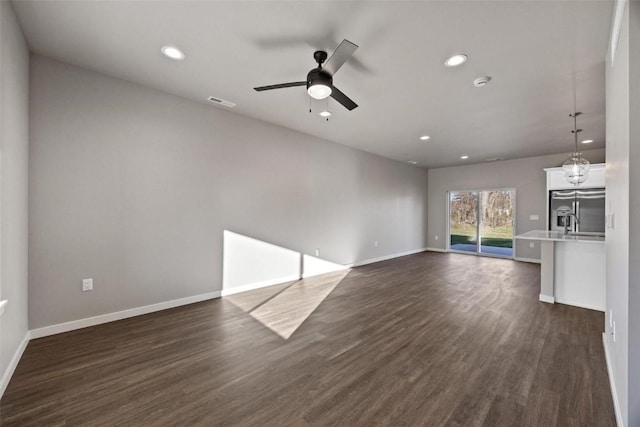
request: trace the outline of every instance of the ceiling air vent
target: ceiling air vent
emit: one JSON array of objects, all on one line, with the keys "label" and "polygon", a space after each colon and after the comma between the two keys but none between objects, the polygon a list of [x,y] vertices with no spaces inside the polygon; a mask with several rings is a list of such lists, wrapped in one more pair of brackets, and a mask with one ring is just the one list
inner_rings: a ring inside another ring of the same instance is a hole
[{"label": "ceiling air vent", "polygon": [[215,104],[221,105],[226,107],[231,108],[235,107],[236,104],[232,102],[211,96],[207,100]]}]

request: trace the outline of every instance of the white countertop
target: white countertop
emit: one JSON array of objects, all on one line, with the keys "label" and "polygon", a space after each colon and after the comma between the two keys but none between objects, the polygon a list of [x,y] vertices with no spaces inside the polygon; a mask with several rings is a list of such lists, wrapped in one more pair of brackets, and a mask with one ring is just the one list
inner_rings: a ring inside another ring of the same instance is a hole
[{"label": "white countertop", "polygon": [[544,240],[551,241],[570,242],[597,243],[605,243],[605,237],[582,235],[564,235],[562,231],[538,230],[533,230],[528,232],[515,236],[516,239],[535,240]]}]

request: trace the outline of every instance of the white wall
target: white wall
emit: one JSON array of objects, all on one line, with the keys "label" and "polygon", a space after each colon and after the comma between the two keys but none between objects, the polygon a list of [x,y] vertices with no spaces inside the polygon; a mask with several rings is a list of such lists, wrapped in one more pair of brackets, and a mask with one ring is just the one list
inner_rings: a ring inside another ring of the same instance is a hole
[{"label": "white wall", "polygon": [[6,1],[0,1],[0,8],[0,217],[0,300],[9,300],[0,321],[0,396],[14,366],[11,362],[15,361],[27,334],[28,328],[27,316],[28,282],[27,254],[28,162],[28,107],[29,57],[28,50],[10,3]]},{"label": "white wall", "polygon": [[[607,57],[606,77],[607,177],[607,188],[613,190],[607,192],[607,214],[614,216],[614,227],[607,230],[606,246],[607,258],[607,300],[605,344],[608,350],[620,417],[624,426],[640,426],[640,332],[640,241],[640,219],[638,215],[640,207],[640,172],[637,167],[629,167],[640,160],[640,126],[637,119],[640,115],[640,3],[633,1],[627,3],[615,57],[612,62],[610,51]],[[613,327],[609,324],[615,322],[615,341],[613,334]]]},{"label": "white wall", "polygon": [[640,188],[640,170],[637,166],[640,162],[640,2],[633,0],[630,4],[629,15],[629,113],[629,164],[635,166],[629,168],[629,212],[633,214],[629,216],[629,314],[629,352],[628,359],[629,363],[628,426],[640,426],[640,261]]},{"label": "white wall", "polygon": [[[547,229],[546,220],[546,174],[543,168],[560,166],[568,157],[568,153],[563,154],[544,156],[443,168],[428,170],[428,247],[440,249],[445,249],[447,240],[447,191],[509,188],[516,188],[516,234],[536,229]],[[529,248],[529,242],[516,240],[516,257],[540,260],[540,249],[537,243],[534,248]],[[593,163],[604,163],[604,149],[584,151],[584,156]],[[540,220],[529,220],[530,215],[538,215]],[[437,234],[438,240],[434,239]]]},{"label": "white wall", "polygon": [[[426,247],[427,171],[232,113],[223,109],[194,102],[34,55],[31,70],[30,233],[30,323],[31,329],[115,311],[221,290],[223,272],[223,234],[226,230],[310,256],[320,248],[321,258],[336,263],[345,264]],[[94,291],[81,293],[81,278],[94,278]]]}]

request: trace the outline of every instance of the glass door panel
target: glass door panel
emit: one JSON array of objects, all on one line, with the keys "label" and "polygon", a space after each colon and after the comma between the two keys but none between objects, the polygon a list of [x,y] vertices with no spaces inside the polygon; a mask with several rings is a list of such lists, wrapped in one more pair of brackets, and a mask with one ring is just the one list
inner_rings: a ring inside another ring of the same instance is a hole
[{"label": "glass door panel", "polygon": [[479,194],[476,192],[449,192],[449,211],[450,215],[449,240],[451,250],[470,252],[478,252],[478,216]]},{"label": "glass door panel", "polygon": [[513,256],[513,231],[514,218],[515,194],[514,190],[492,190],[490,191],[482,191],[480,205],[481,213],[480,228],[480,252],[482,253],[509,257]]}]

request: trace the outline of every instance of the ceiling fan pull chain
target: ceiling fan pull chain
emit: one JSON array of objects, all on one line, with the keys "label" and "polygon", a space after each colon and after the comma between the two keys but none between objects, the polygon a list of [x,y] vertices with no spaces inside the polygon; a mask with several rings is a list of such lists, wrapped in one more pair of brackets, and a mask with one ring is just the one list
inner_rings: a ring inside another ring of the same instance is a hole
[{"label": "ceiling fan pull chain", "polygon": [[[328,103],[328,98],[326,98],[326,107],[325,111],[329,112]],[[328,123],[329,119],[329,115],[326,116],[326,120]]]}]

